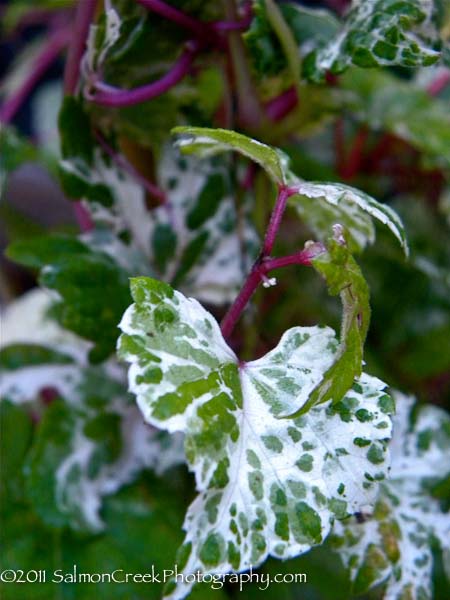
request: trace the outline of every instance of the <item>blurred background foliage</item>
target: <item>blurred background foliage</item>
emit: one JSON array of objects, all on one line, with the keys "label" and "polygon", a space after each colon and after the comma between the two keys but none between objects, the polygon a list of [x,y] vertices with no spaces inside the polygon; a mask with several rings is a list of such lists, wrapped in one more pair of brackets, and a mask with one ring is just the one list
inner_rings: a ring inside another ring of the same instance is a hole
[{"label": "blurred background foliage", "polygon": [[[164,95],[138,105],[116,108],[84,103],[80,114],[70,113],[70,123],[60,124],[65,156],[98,146],[92,132],[100,132],[115,151],[126,157],[140,177],[156,181],[158,163],[172,127],[180,123],[238,129],[281,148],[290,156],[294,173],[309,180],[346,182],[395,207],[405,225],[411,250],[409,262],[404,259],[393,237],[379,228],[376,242],[357,257],[371,289],[372,320],[365,352],[366,370],[423,401],[450,408],[450,84],[438,88],[434,83],[446,73],[450,50],[441,46],[442,59],[433,66],[392,66],[364,69],[348,54],[345,73],[320,72],[315,54],[308,51],[312,40],[323,44],[339,31],[346,0],[279,4],[303,56],[302,75],[293,76],[289,60],[267,18],[264,2],[255,1],[249,30],[238,41],[237,60],[245,59],[244,82],[231,89],[225,74],[230,67],[221,48],[210,48],[198,57],[188,77]],[[129,302],[126,276],[141,274],[138,266],[126,270],[67,242],[80,228],[66,192],[81,184],[61,174],[58,121],[63,95],[64,45],[32,88],[8,125],[3,124],[0,138],[1,250],[13,243],[15,250],[8,254],[26,266],[20,266],[2,253],[0,286],[2,309],[37,285],[39,268],[51,263],[55,270],[40,282],[63,293],[66,303],[56,316],[62,325],[97,344],[90,358],[101,362],[114,349],[118,317]],[[46,500],[31,501],[26,481],[41,430],[51,423],[52,414],[31,416],[27,407],[1,402],[1,473],[2,561],[6,568],[71,570],[73,564],[88,572],[110,572],[119,567],[134,572],[169,569],[181,540],[181,520],[194,492],[191,477],[183,467],[175,467],[160,478],[145,469],[134,482],[106,498],[101,512],[106,528],[94,534],[46,524],[35,509]],[[259,357],[275,345],[282,332],[293,325],[327,324],[339,328],[340,303],[327,295],[324,283],[310,270],[292,267],[278,274],[275,288],[259,290],[230,343],[243,359]],[[128,89],[162,75],[176,58],[187,34],[177,25],[129,0],[112,2],[123,19],[118,39],[106,52],[102,75],[109,83]],[[36,57],[55,30],[72,27],[74,5],[67,0],[2,1],[2,37],[0,47],[1,98],[6,101],[30,74]],[[261,569],[270,573],[307,572],[307,585],[276,584],[263,591],[250,584],[244,592],[247,598],[344,600],[351,597],[350,585],[338,559],[325,545],[291,562],[268,561]],[[66,585],[2,585],[1,594],[5,600],[63,598],[160,598],[161,586],[91,584],[82,586]],[[250,177],[254,194],[249,217],[259,236],[263,235],[273,202],[273,191],[263,172],[231,159],[233,180]],[[249,81],[260,108],[295,85],[300,98],[282,118],[250,123],[241,110]],[[290,207],[280,233],[276,254],[291,254],[313,236]],[[225,18],[222,3],[178,0],[170,2],[201,21]],[[450,40],[450,10],[445,0],[437,0],[436,25],[446,43]],[[220,592],[198,585],[191,597],[240,597],[239,589],[228,584]],[[443,574],[443,559],[438,554],[435,569],[435,599],[449,598]],[[98,299],[94,287],[84,288],[83,267],[97,273]],[[97,201],[104,191],[86,183],[82,195]],[[106,284],[109,311],[94,324],[90,316],[100,314]],[[101,36],[106,16],[99,5],[96,16]],[[246,187],[235,186],[236,203],[242,205]],[[219,318],[224,315],[226,304],[207,306]],[[59,234],[53,247],[42,241],[42,234]],[[145,199],[149,210],[159,202],[149,193]],[[374,590],[367,598],[382,598],[382,590]],[[59,268],[63,269],[64,283],[57,281]],[[58,411],[55,403],[44,411]]]}]

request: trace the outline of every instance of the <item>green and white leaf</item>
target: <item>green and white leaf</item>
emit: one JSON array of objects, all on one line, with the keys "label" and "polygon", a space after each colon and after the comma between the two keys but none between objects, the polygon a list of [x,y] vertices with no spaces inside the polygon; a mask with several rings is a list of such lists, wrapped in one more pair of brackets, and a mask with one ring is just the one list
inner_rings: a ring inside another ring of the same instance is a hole
[{"label": "green and white leaf", "polygon": [[117,11],[109,4],[102,13],[98,23],[90,26],[88,35],[86,51],[83,57],[82,66],[82,71],[89,82],[89,75],[93,73],[103,65],[105,61],[109,51],[119,39],[122,21]]},{"label": "green and white leaf", "polygon": [[434,6],[429,0],[406,0],[402,2],[395,0],[354,0],[352,7],[346,18],[342,28],[335,38],[305,57],[303,71],[306,77],[313,81],[323,81],[327,71],[337,74],[342,72],[352,65],[362,67],[393,66],[414,67],[431,65],[439,60],[440,54],[435,48],[438,41],[438,37],[432,22]]},{"label": "green and white leaf", "polygon": [[409,252],[404,226],[396,212],[388,206],[380,203],[367,194],[357,189],[341,183],[304,182],[297,179],[296,183],[289,187],[296,188],[297,193],[290,198],[290,203],[296,208],[300,215],[317,235],[322,239],[329,235],[331,218],[336,217],[335,221],[344,227],[349,237],[349,244],[351,249],[363,249],[367,242],[374,243],[374,229],[370,217],[374,218],[389,228],[398,240],[407,257]]},{"label": "green and white leaf", "polygon": [[[261,165],[276,183],[288,185],[291,191],[295,189],[296,193],[291,195],[289,201],[298,211],[300,215],[317,235],[323,240],[328,238],[332,224],[339,223],[345,228],[351,251],[363,249],[367,242],[373,243],[375,234],[371,217],[378,220],[389,228],[399,241],[407,256],[409,252],[403,225],[399,217],[390,207],[380,203],[360,190],[340,183],[302,182],[289,168],[289,159],[278,150],[261,144],[257,141],[232,131],[215,129],[184,127],[174,128],[173,133],[180,136],[176,143],[183,152],[199,154],[205,156],[232,149],[242,153]],[[259,152],[261,145],[263,150]]]},{"label": "green and white leaf", "polygon": [[[241,364],[223,339],[216,321],[196,300],[186,298],[166,284],[147,278],[134,278],[131,285],[134,303],[126,312],[120,325],[122,332],[118,348],[119,356],[130,363],[129,384],[147,421],[171,432],[184,431],[186,454],[190,467],[195,474],[199,495],[188,510],[185,522],[186,538],[176,562],[183,573],[240,571],[259,564],[270,555],[285,558],[301,554],[325,539],[335,517],[342,518],[372,504],[380,481],[386,477],[388,463],[386,443],[390,435],[392,402],[384,391],[385,383],[364,373],[339,403],[328,402],[312,408],[308,413],[296,419],[281,419],[301,406],[335,360],[338,344],[332,329],[319,327],[293,328],[284,334],[277,347],[259,360]],[[184,597],[189,591],[188,583],[175,588],[171,585],[167,593],[175,598]]]},{"label": "green and white leaf", "polygon": [[[101,367],[86,367],[89,344],[60,328],[46,316],[50,306],[50,296],[39,289],[10,306],[2,317],[3,330],[0,369],[0,396],[5,400],[24,405],[39,422],[37,426],[37,437],[30,452],[26,474],[28,493],[35,509],[44,521],[54,526],[70,526],[76,529],[101,530],[103,525],[100,513],[103,497],[114,493],[125,484],[131,482],[143,468],[150,468],[159,473],[184,461],[183,440],[181,435],[171,436],[144,423],[139,412],[126,391],[124,371],[112,360]],[[39,395],[44,390],[52,390],[56,399],[47,407]]]},{"label": "green and white leaf", "polygon": [[257,163],[266,171],[268,175],[275,183],[280,184],[286,183],[289,158],[281,151],[256,140],[231,130],[183,126],[174,128],[172,132],[176,137],[176,144],[182,153],[190,154],[194,153],[201,157],[206,157],[227,151],[235,151],[240,153]]},{"label": "green and white leaf", "polygon": [[396,393],[397,414],[394,420],[394,433],[391,446],[392,460],[391,478],[381,484],[379,496],[372,515],[363,515],[363,523],[353,518],[335,524],[333,540],[345,564],[349,567],[354,586],[354,593],[360,594],[381,583],[386,585],[385,598],[432,598],[433,545],[436,541],[444,552],[450,551],[450,515],[442,511],[439,501],[429,493],[433,485],[449,476],[450,452],[450,417],[442,410],[433,406],[422,406],[416,409],[412,398]]},{"label": "green and white leaf", "polygon": [[232,300],[238,292],[243,279],[253,263],[259,250],[259,241],[251,222],[249,213],[251,206],[247,197],[243,197],[237,208],[233,194],[230,174],[232,166],[228,156],[203,160],[193,157],[180,157],[172,147],[166,147],[159,163],[158,181],[166,194],[166,202],[152,211],[150,233],[152,260],[156,270],[164,279],[172,282],[186,294],[191,294],[204,301],[219,304]]}]

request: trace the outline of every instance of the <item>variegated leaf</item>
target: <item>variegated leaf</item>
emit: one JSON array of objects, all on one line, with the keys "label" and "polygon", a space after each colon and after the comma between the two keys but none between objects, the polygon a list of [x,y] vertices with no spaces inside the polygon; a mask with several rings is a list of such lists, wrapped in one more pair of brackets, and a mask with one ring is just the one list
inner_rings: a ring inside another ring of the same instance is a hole
[{"label": "variegated leaf", "polygon": [[[132,279],[133,304],[125,313],[120,326],[123,332],[119,341],[118,355],[130,363],[129,384],[147,421],[170,432],[183,431],[186,436],[185,448],[188,461],[195,474],[199,495],[188,510],[185,522],[186,538],[176,562],[183,573],[240,571],[259,564],[269,555],[284,558],[298,555],[321,543],[328,534],[333,520],[370,506],[376,494],[378,482],[385,478],[387,470],[386,442],[390,435],[392,402],[384,392],[384,382],[364,374],[338,403],[323,403],[297,419],[281,419],[302,405],[335,359],[338,344],[332,329],[315,327],[291,329],[284,334],[277,347],[259,360],[241,363],[224,341],[216,320],[194,300],[186,298],[166,284],[147,278]],[[167,591],[176,599],[188,594],[189,584]]]},{"label": "variegated leaf", "polygon": [[394,421],[394,433],[391,446],[392,458],[392,470],[390,479],[381,484],[379,496],[372,515],[364,515],[358,520],[353,518],[336,524],[333,534],[333,541],[345,563],[349,567],[356,595],[382,583],[386,584],[385,599],[405,598],[418,599],[432,599],[433,542],[437,541],[443,551],[450,551],[450,515],[443,512],[439,502],[430,492],[437,483],[449,476],[450,452],[450,418],[443,410],[432,406],[421,406],[416,413],[413,399],[396,393],[397,414]]},{"label": "variegated leaf", "polygon": [[184,461],[183,440],[181,435],[171,436],[146,424],[126,391],[124,371],[112,360],[100,367],[87,367],[87,355],[89,344],[60,328],[46,316],[50,305],[50,296],[41,290],[36,290],[11,305],[2,316],[3,331],[0,364],[0,396],[4,399],[25,405],[35,420],[39,421],[36,440],[31,449],[26,470],[26,479],[29,496],[38,514],[48,523],[58,526],[68,525],[77,529],[101,530],[103,525],[100,513],[103,497],[113,493],[132,480],[144,468],[150,468],[159,473]]},{"label": "variegated leaf", "polygon": [[150,236],[153,262],[160,275],[187,294],[191,294],[204,301],[219,304],[232,300],[238,292],[242,281],[255,259],[259,248],[259,240],[250,222],[248,198],[243,198],[238,208],[233,196],[230,178],[231,164],[228,156],[202,160],[195,157],[182,157],[170,147],[166,147],[160,161],[158,179],[167,196],[166,203],[152,211]]},{"label": "variegated leaf", "polygon": [[394,0],[354,0],[352,8],[348,14],[341,30],[331,41],[309,54],[305,59],[304,72],[309,79],[315,81],[322,81],[327,71],[334,73],[341,73],[352,64],[361,67],[371,67],[397,65],[407,67],[414,67],[432,64],[439,60],[440,54],[434,47],[437,37],[432,21],[434,6],[430,0],[405,0],[401,2]]},{"label": "variegated leaf", "polygon": [[372,243],[374,239],[374,231],[372,222],[366,215],[375,218],[390,229],[400,243],[403,250],[407,256],[409,251],[403,224],[397,213],[388,206],[380,203],[370,196],[362,191],[344,184],[338,183],[306,182],[298,181],[290,186],[296,190],[296,194],[291,197],[290,202],[321,239],[330,232],[324,231],[321,224],[328,225],[332,217],[336,216],[336,221],[345,227],[351,241],[351,247],[363,248],[367,242]]}]

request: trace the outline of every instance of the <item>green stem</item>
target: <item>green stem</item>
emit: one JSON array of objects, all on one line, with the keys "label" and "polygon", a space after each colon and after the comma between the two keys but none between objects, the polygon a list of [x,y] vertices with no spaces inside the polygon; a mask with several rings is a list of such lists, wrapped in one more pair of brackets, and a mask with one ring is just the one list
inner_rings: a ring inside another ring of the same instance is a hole
[{"label": "green stem", "polygon": [[293,82],[297,95],[297,99],[300,99],[301,58],[300,53],[295,39],[290,28],[286,22],[280,9],[273,0],[265,0],[267,11],[267,15],[270,23],[275,33],[278,38],[287,59]]}]

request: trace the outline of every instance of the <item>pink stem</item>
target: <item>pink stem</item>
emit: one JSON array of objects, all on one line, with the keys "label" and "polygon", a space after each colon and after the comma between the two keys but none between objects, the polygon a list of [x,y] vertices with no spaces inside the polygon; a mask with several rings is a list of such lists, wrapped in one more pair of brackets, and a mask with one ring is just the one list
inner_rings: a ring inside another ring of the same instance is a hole
[{"label": "pink stem", "polygon": [[81,59],[85,50],[86,41],[88,34],[90,25],[94,17],[96,5],[96,0],[79,0],[77,4],[72,38],[69,49],[64,75],[64,93],[67,95],[72,95],[75,93],[79,77]]},{"label": "pink stem", "polygon": [[128,173],[151,195],[162,203],[164,203],[166,199],[165,193],[156,185],[143,176],[123,155],[115,151],[106,141],[99,132],[93,132],[98,142],[103,149],[124,171]]},{"label": "pink stem", "polygon": [[263,245],[262,252],[262,256],[267,256],[271,253],[279,227],[286,207],[287,200],[294,192],[285,186],[280,186],[280,187],[276,202],[270,218]]},{"label": "pink stem", "polygon": [[266,103],[265,108],[267,116],[273,121],[278,121],[284,118],[298,103],[297,92],[293,86],[281,94]]},{"label": "pink stem", "polygon": [[222,320],[220,326],[223,337],[227,339],[230,335],[250,299],[256,290],[261,280],[261,273],[258,267],[258,263],[255,263],[243,286],[235,300]]},{"label": "pink stem", "polygon": [[83,205],[80,201],[76,201],[78,202],[74,202],[73,208],[76,219],[79,225],[81,231],[84,232],[91,231],[94,227],[94,223],[89,212]]},{"label": "pink stem", "polygon": [[450,71],[445,71],[433,81],[431,83],[427,88],[428,95],[435,96],[437,95],[450,84]]},{"label": "pink stem", "polygon": [[276,258],[263,257],[257,260],[237,297],[221,322],[221,332],[225,339],[229,337],[246,306],[260,283],[270,271],[290,265],[296,264],[310,267],[312,259],[325,251],[325,247],[319,243],[315,243],[301,251],[292,255]]},{"label": "pink stem", "polygon": [[131,90],[125,90],[100,82],[94,84],[95,90],[94,94],[88,99],[98,104],[114,107],[119,107],[130,106],[138,103],[147,101],[161,95],[173,87],[182,79],[186,76],[196,55],[199,50],[199,43],[192,41],[186,45],[186,48],[172,68],[161,78],[149,84],[135,88]]},{"label": "pink stem", "polygon": [[176,8],[160,0],[137,0],[138,3],[158,14],[168,19],[193,32],[198,37],[203,38],[208,31],[204,23],[193,18]]},{"label": "pink stem", "polygon": [[[223,319],[221,323],[221,328],[223,336],[227,338],[231,333],[240,316],[254,292],[265,275],[271,268],[278,268],[285,265],[280,262],[284,259],[269,259],[275,240],[286,206],[287,201],[289,197],[298,192],[284,185],[280,185],[278,194],[274,208],[272,212],[261,252],[259,257],[253,266],[240,292]],[[286,264],[304,264],[305,251],[289,257],[285,257]]]},{"label": "pink stem", "polygon": [[303,250],[291,255],[285,256],[284,257],[270,258],[265,259],[262,265],[264,268],[264,273],[266,273],[276,269],[296,264],[298,265],[311,266],[311,260],[320,254],[326,251],[326,249],[324,245],[318,242],[312,244]]},{"label": "pink stem", "polygon": [[56,30],[50,34],[48,41],[41,53],[37,55],[35,62],[28,76],[17,91],[8,99],[4,103],[0,110],[0,121],[4,123],[9,123],[13,118],[37,83],[51,65],[56,59],[63,48],[67,45],[69,38],[69,30],[66,28]]}]

